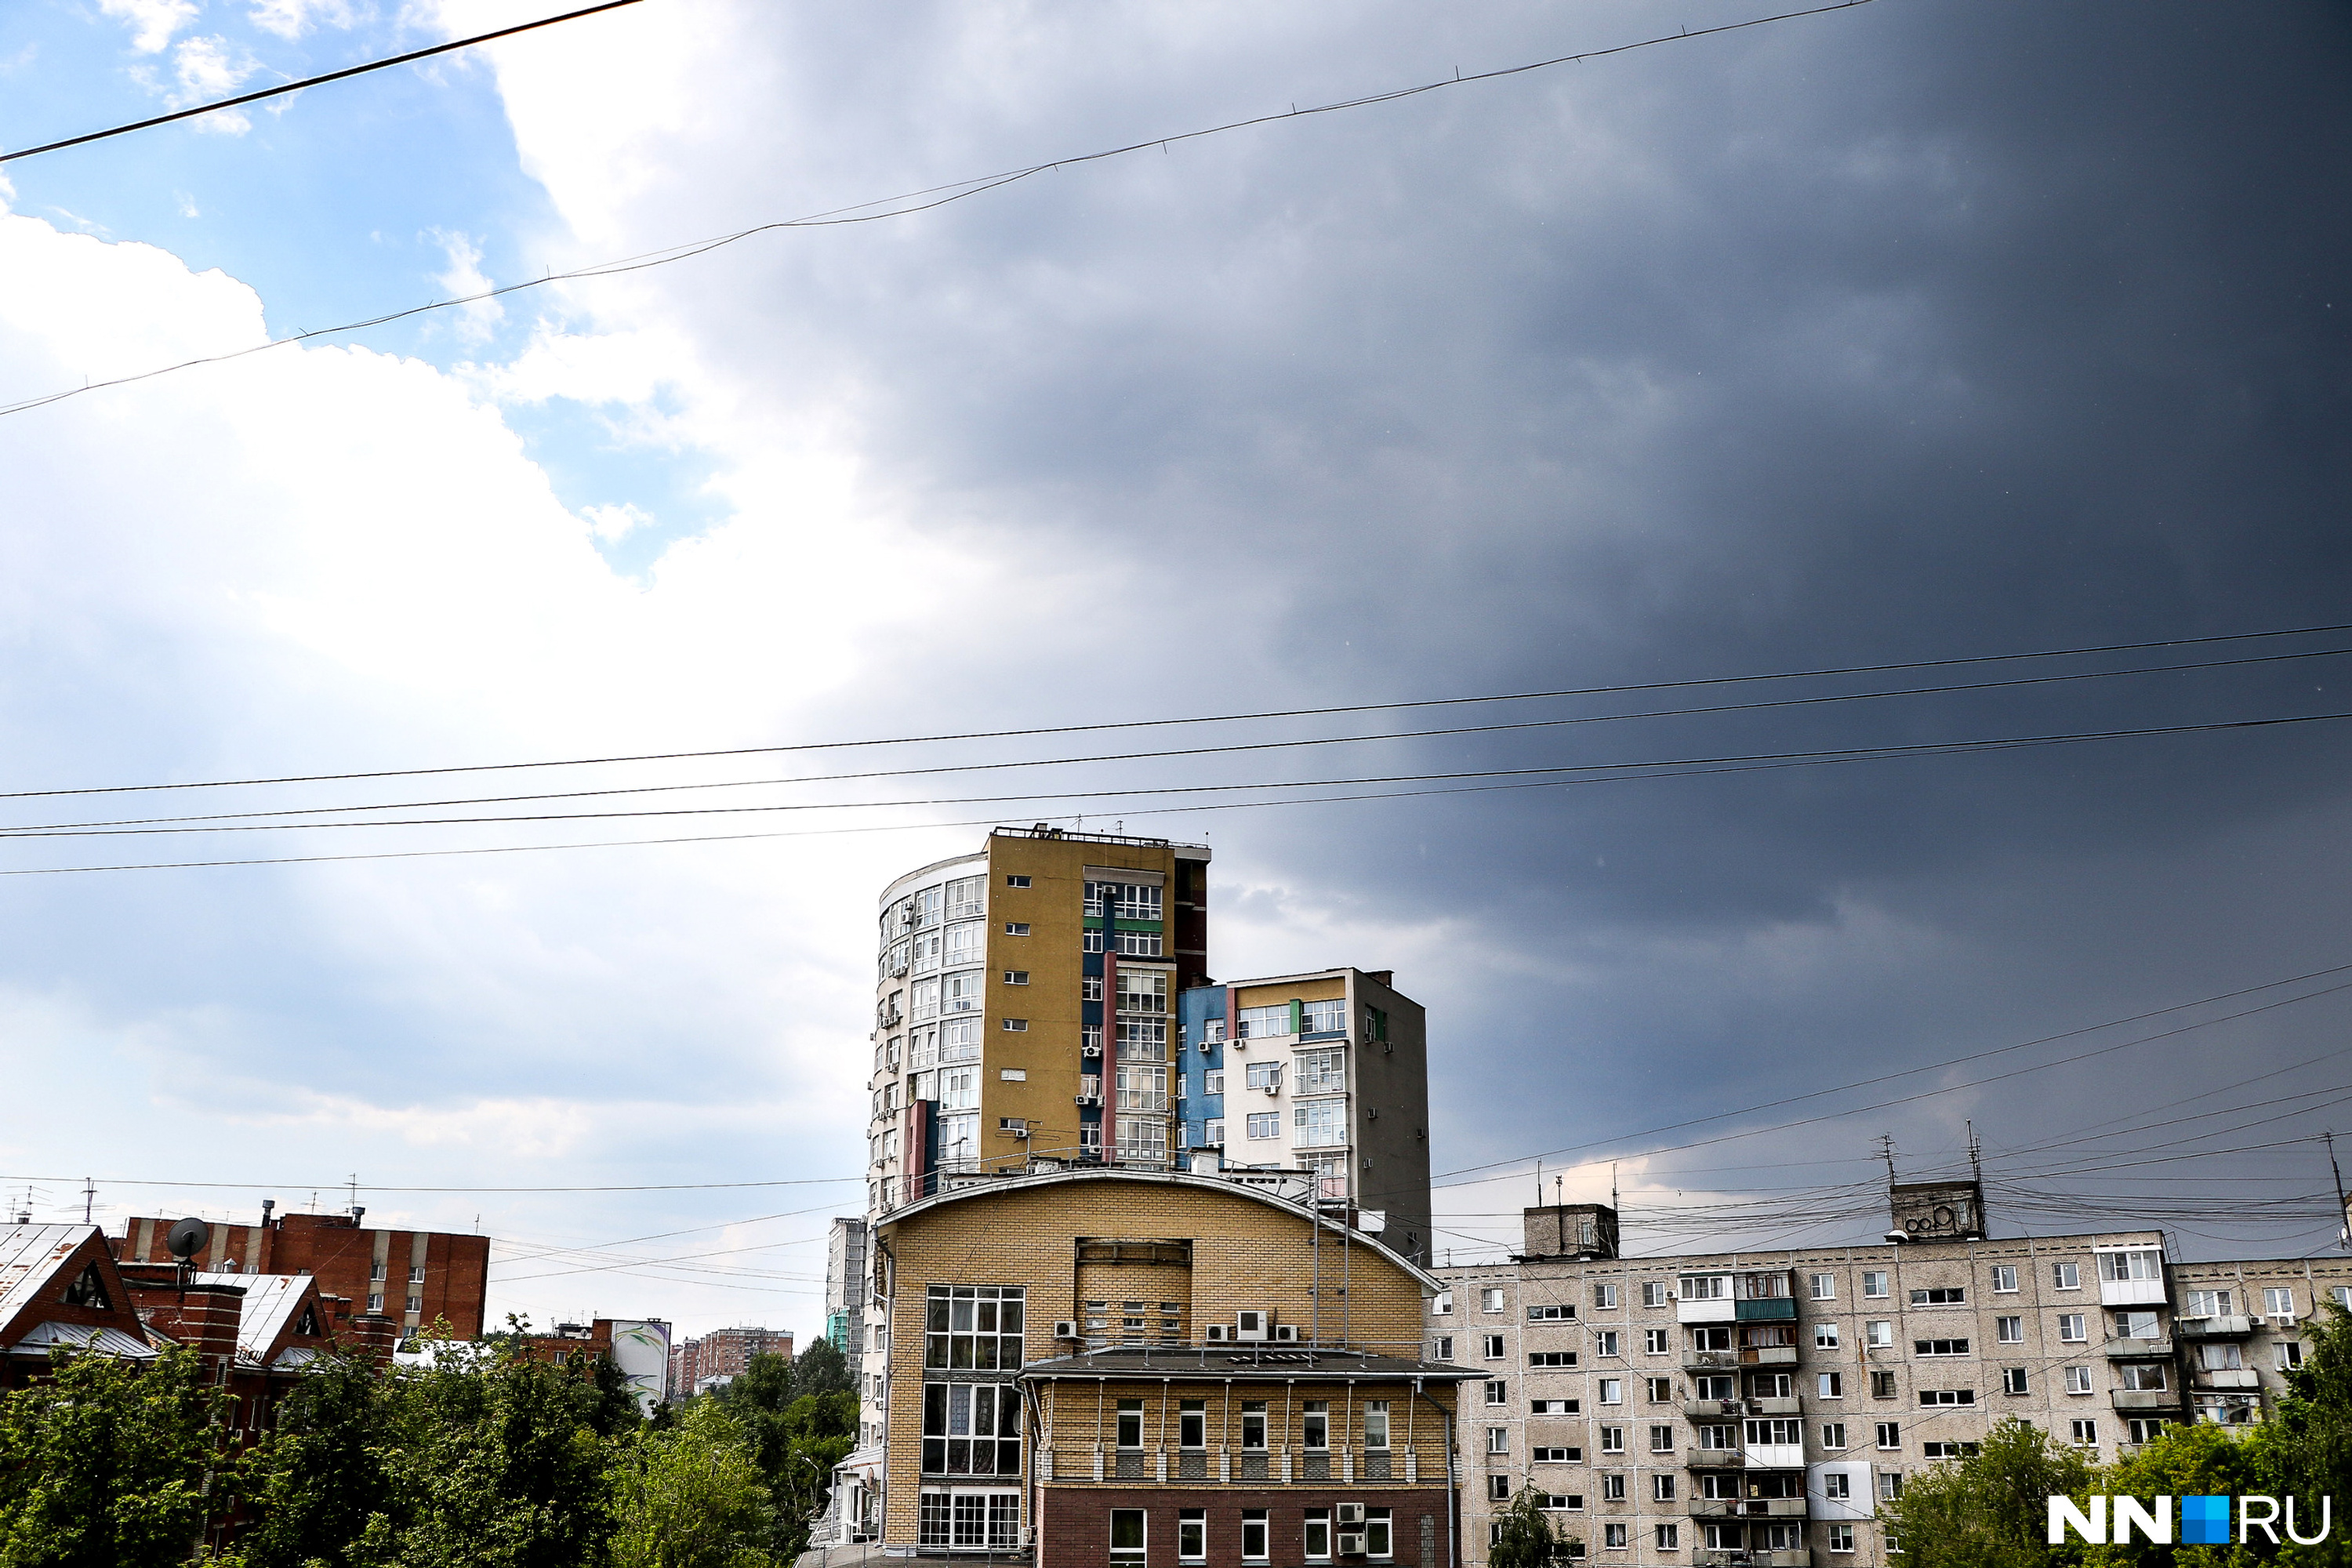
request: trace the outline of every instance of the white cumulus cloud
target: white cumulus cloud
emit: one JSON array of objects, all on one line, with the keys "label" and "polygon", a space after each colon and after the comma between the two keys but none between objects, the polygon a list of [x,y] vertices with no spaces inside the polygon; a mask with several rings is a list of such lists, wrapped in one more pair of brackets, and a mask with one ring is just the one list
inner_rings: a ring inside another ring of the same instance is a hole
[{"label": "white cumulus cloud", "polygon": [[[430,231],[432,239],[443,248],[448,267],[432,279],[448,297],[462,298],[486,293],[495,285],[479,268],[482,254],[478,242],[463,232],[436,228]],[[505,316],[503,305],[498,300],[474,299],[459,309],[458,338],[471,344],[487,341]]]},{"label": "white cumulus cloud", "polygon": [[132,31],[132,47],[142,53],[158,53],[165,48],[177,30],[194,20],[201,9],[194,0],[100,0],[100,9],[105,16],[127,22]]},{"label": "white cumulus cloud", "polygon": [[247,13],[249,20],[257,27],[284,38],[296,39],[316,24],[347,30],[358,22],[361,13],[346,0],[259,0]]},{"label": "white cumulus cloud", "polygon": [[[166,97],[173,108],[183,108],[231,94],[259,68],[259,63],[248,53],[235,47],[222,36],[212,35],[189,37],[179,44],[173,56],[177,89]],[[220,134],[241,135],[251,129],[251,120],[240,110],[226,110],[193,121],[194,128]]]}]

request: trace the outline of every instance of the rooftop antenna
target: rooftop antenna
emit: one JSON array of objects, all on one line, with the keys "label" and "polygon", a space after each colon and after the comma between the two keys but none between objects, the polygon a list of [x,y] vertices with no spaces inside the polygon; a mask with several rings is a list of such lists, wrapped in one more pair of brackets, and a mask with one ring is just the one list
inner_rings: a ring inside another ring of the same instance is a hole
[{"label": "rooftop antenna", "polygon": [[358,1209],[356,1199],[356,1173],[352,1173],[348,1179],[348,1184],[351,1193],[351,1209],[356,1220]]},{"label": "rooftop antenna", "polygon": [[1612,1167],[1611,1207],[1614,1212],[1619,1206],[1617,1164],[1612,1161]]},{"label": "rooftop antenna", "polygon": [[1969,1154],[1974,1179],[1980,1188],[1982,1184],[1979,1142],[1974,1131],[1972,1119],[1966,1121]]},{"label": "rooftop antenna", "polygon": [[1535,1163],[1535,1201],[1538,1206],[1541,1203],[1541,1185],[1542,1173],[1540,1157]]},{"label": "rooftop antenna", "polygon": [[1890,1133],[1882,1133],[1879,1140],[1882,1156],[1887,1167],[1890,1185],[1894,1184],[1897,1180],[1895,1163],[1895,1142]]},{"label": "rooftop antenna", "polygon": [[86,1176],[84,1188],[85,1203],[85,1225],[92,1223],[94,1205],[95,1186],[93,1178]]},{"label": "rooftop antenna", "polygon": [[2322,1134],[2327,1149],[2338,1203],[2338,1211],[2345,1223],[2339,1232],[2339,1247],[2352,1251],[2352,1206],[2347,1206],[2342,1174],[2334,1152],[2332,1130],[2328,1130]]}]

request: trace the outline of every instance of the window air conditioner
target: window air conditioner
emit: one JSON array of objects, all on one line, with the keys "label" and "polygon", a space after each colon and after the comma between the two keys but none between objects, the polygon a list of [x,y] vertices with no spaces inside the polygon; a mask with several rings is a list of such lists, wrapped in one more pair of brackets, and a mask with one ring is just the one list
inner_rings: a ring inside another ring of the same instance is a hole
[{"label": "window air conditioner", "polygon": [[1210,1343],[1221,1343],[1227,1342],[1231,1337],[1230,1331],[1223,1323],[1211,1323],[1204,1326],[1204,1342]]},{"label": "window air conditioner", "polygon": [[1343,1532],[1338,1535],[1338,1552],[1344,1556],[1360,1556],[1366,1554],[1366,1535],[1361,1532]]},{"label": "window air conditioner", "polygon": [[1081,1108],[1098,1107],[1103,1103],[1099,1095],[1082,1095],[1075,1096],[1075,1103]]},{"label": "window air conditioner", "polygon": [[1342,1528],[1363,1525],[1366,1519],[1366,1504],[1342,1502],[1338,1505],[1337,1524]]},{"label": "window air conditioner", "polygon": [[1244,1310],[1236,1313],[1234,1338],[1240,1342],[1263,1342],[1267,1339],[1271,1326],[1271,1313],[1262,1310]]},{"label": "window air conditioner", "polygon": [[1075,1340],[1078,1338],[1078,1324],[1074,1321],[1056,1321],[1054,1325],[1053,1337],[1056,1340]]},{"label": "window air conditioner", "polygon": [[1278,1079],[1267,1080],[1262,1087],[1265,1093],[1270,1097],[1278,1096],[1280,1089],[1280,1084]]},{"label": "window air conditioner", "polygon": [[1298,1331],[1296,1325],[1276,1325],[1271,1334],[1275,1342],[1286,1343],[1296,1343],[1298,1338]]}]

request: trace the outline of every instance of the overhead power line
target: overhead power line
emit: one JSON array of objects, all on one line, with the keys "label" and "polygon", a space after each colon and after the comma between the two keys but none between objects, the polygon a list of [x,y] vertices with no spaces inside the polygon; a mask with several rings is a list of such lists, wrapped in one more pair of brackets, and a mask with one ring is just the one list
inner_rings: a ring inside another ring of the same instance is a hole
[{"label": "overhead power line", "polygon": [[1,164],[232,109],[528,32],[635,4],[641,0],[604,0],[600,3],[567,13],[394,56],[113,127],[0,154]]},{"label": "overhead power line", "polygon": [[[405,1185],[355,1183],[342,1178],[271,1183],[201,1181],[110,1177],[92,1178],[100,1185],[274,1192],[336,1189],[347,1192],[386,1194],[580,1194],[751,1189],[863,1183],[860,1176],[753,1181],[591,1185]],[[0,1173],[0,1186],[18,1182],[81,1182],[86,1178]]]},{"label": "overhead power line", "polygon": [[1812,668],[1572,688],[1173,717],[752,746],[312,773],[258,775],[208,780],[0,791],[0,800],[343,782],[588,766],[706,760],[879,747],[1011,739],[1408,710],[1421,709],[1588,697],[1887,673],[2222,644],[2352,631],[2351,622],[2246,632],[1846,666]]},{"label": "overhead power line", "polygon": [[[623,275],[690,259],[765,233],[881,222],[928,212],[1046,173],[1286,121],[1358,110],[1449,89],[1470,86],[1667,44],[1685,42],[1853,7],[1871,0],[1838,0],[1833,4],[1714,26],[1475,73],[1463,73],[1415,85],[1150,138],[790,219],[767,222],[721,236],[533,279],[268,342],[1,405],[0,416],[24,413],[92,392],[132,384],[318,338],[359,331],[419,315],[481,302],[555,283]],[[179,117],[175,114],[97,135],[114,134]],[[187,114],[236,106],[248,100],[232,99]],[[12,154],[20,157],[75,143],[68,142]]]},{"label": "overhead power line", "polygon": [[[492,826],[983,805],[1025,805],[1042,802],[1130,800],[1139,797],[1183,796],[1543,775],[1549,783],[1581,783],[1642,770],[1662,770],[1660,776],[1752,763],[1794,766],[1924,755],[1954,755],[2093,742],[2281,727],[2352,719],[2348,710],[2320,714],[2208,721],[2204,723],[1778,752],[1711,755],[1608,763],[1587,763],[1318,779],[1071,790],[1000,795],[658,807],[614,811],[530,813],[471,816],[374,817],[356,820],[207,822],[172,826],[0,829],[0,839],[31,842],[91,837],[416,826]],[[1595,779],[1562,779],[1570,773],[1595,775]]]},{"label": "overhead power line", "polygon": [[[97,830],[227,823],[267,826],[263,819],[376,811],[442,809],[461,806],[742,789],[1210,756],[1585,726],[1649,719],[1703,716],[2074,682],[2345,656],[2352,649],[2325,648],[2109,670],[2070,671],[2001,679],[1805,696],[1612,714],[1591,714],[1463,726],[1068,756],[952,763],[778,778],[701,781],[465,797],[308,806],[137,818],[0,826],[0,836],[69,836]],[[284,826],[326,826],[323,823]]]}]

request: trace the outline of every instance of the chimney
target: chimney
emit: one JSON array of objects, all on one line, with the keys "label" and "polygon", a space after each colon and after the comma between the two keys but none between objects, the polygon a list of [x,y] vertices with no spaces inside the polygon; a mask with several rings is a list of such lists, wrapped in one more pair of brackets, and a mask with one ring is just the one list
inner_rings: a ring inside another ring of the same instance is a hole
[{"label": "chimney", "polygon": [[240,1286],[206,1283],[194,1279],[173,1289],[152,1283],[142,1289],[126,1277],[126,1285],[132,1285],[142,1318],[149,1327],[195,1350],[205,1368],[216,1377],[225,1376],[222,1366],[235,1363],[245,1289]]},{"label": "chimney", "polygon": [[1619,1223],[1617,1212],[1612,1206],[1594,1204],[1537,1205],[1523,1209],[1523,1258],[1535,1258],[1611,1259],[1619,1256]]},{"label": "chimney", "polygon": [[399,1324],[393,1317],[380,1313],[360,1313],[348,1319],[349,1348],[381,1366],[389,1363],[399,1338]]}]

